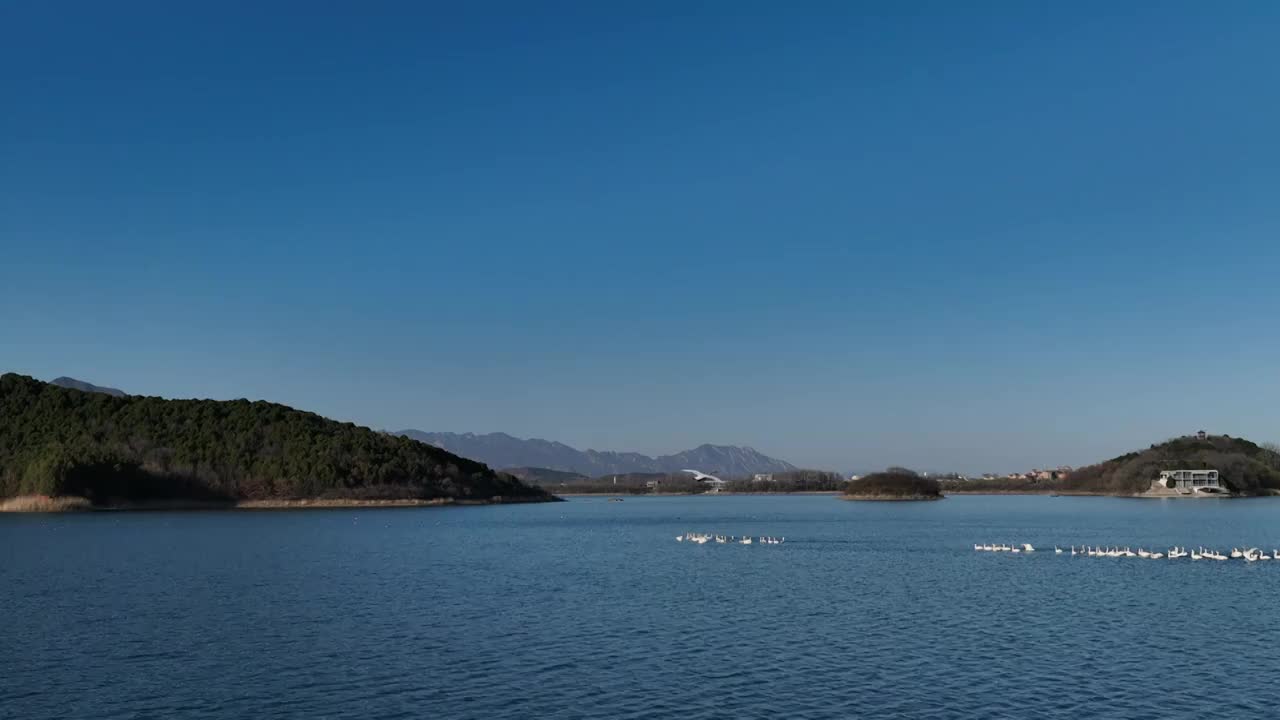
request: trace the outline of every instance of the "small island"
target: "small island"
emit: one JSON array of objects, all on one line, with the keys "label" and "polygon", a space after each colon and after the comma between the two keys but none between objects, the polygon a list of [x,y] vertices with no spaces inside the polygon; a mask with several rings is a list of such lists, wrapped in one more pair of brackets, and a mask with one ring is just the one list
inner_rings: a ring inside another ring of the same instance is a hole
[{"label": "small island", "polygon": [[851,500],[884,501],[918,501],[939,500],[943,497],[939,483],[934,479],[922,476],[915,472],[904,468],[890,468],[885,471],[870,474],[851,481],[846,486],[842,499]]}]

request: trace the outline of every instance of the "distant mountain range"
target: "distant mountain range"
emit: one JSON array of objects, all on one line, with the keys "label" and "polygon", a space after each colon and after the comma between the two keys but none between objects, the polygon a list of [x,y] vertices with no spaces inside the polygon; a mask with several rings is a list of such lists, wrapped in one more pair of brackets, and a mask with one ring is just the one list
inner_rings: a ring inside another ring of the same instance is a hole
[{"label": "distant mountain range", "polygon": [[116,397],[127,397],[127,394],[120,390],[115,388],[99,386],[70,377],[62,376],[53,380],[50,384],[60,387],[88,392],[102,393]]},{"label": "distant mountain range", "polygon": [[654,457],[632,452],[579,450],[559,442],[536,439],[520,439],[504,433],[475,434],[471,433],[427,432],[409,429],[396,433],[446,450],[457,455],[476,460],[496,468],[541,468],[576,473],[590,477],[614,474],[646,472],[667,473],[690,469],[726,476],[739,476],[757,473],[785,472],[796,468],[788,462],[767,456],[749,447],[705,445],[679,453]]}]

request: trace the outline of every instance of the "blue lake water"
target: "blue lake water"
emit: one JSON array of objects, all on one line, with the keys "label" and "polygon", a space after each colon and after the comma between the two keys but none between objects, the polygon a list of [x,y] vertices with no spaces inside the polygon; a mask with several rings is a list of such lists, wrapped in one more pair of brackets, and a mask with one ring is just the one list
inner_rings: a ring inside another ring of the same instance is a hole
[{"label": "blue lake water", "polygon": [[[1280,714],[1279,563],[1101,559],[1052,554],[1053,544],[1262,546],[1280,547],[1280,499],[1180,501],[974,496],[929,503],[847,503],[828,496],[581,499],[556,504],[432,509],[0,516],[0,716],[18,718],[854,718],[1263,718]],[[787,537],[783,546],[693,545],[673,540],[684,530]],[[975,553],[973,542],[1032,542],[1041,551],[1030,555]]]}]

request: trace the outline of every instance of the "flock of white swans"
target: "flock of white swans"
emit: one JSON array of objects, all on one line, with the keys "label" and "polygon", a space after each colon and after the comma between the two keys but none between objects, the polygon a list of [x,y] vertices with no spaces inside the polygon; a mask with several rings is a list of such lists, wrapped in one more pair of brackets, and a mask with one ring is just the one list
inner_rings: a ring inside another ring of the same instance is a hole
[{"label": "flock of white swans", "polygon": [[[1073,545],[1067,552],[1055,545],[1054,554],[1081,555],[1091,557],[1135,557],[1147,559],[1178,559],[1188,557],[1193,560],[1201,559],[1223,561],[1231,559],[1242,559],[1247,562],[1280,560],[1280,550],[1273,549],[1270,554],[1255,547],[1246,549],[1233,548],[1228,555],[1203,547],[1190,551],[1183,547],[1173,547],[1166,552],[1150,551],[1140,548],[1134,551],[1127,547],[1082,546],[1078,549]],[[1034,548],[1029,542],[1015,545],[996,544],[992,545],[974,544],[974,551],[1022,553],[1036,552]]]},{"label": "flock of white swans", "polygon": [[749,536],[716,535],[701,533],[686,532],[685,534],[675,536],[678,542],[688,541],[697,544],[705,544],[712,541],[722,544],[731,543],[749,545],[757,542],[761,544],[781,544],[785,541],[785,537],[762,536],[756,539]]}]

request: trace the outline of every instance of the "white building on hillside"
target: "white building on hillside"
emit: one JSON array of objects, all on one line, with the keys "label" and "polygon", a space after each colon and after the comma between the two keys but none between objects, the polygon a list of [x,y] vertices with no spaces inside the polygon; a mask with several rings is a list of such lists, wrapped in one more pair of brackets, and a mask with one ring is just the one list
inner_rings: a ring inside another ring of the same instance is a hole
[{"label": "white building on hillside", "polygon": [[1160,472],[1160,480],[1167,487],[1173,489],[1210,492],[1219,491],[1223,489],[1220,483],[1218,470],[1213,469],[1205,470],[1168,470]]}]

